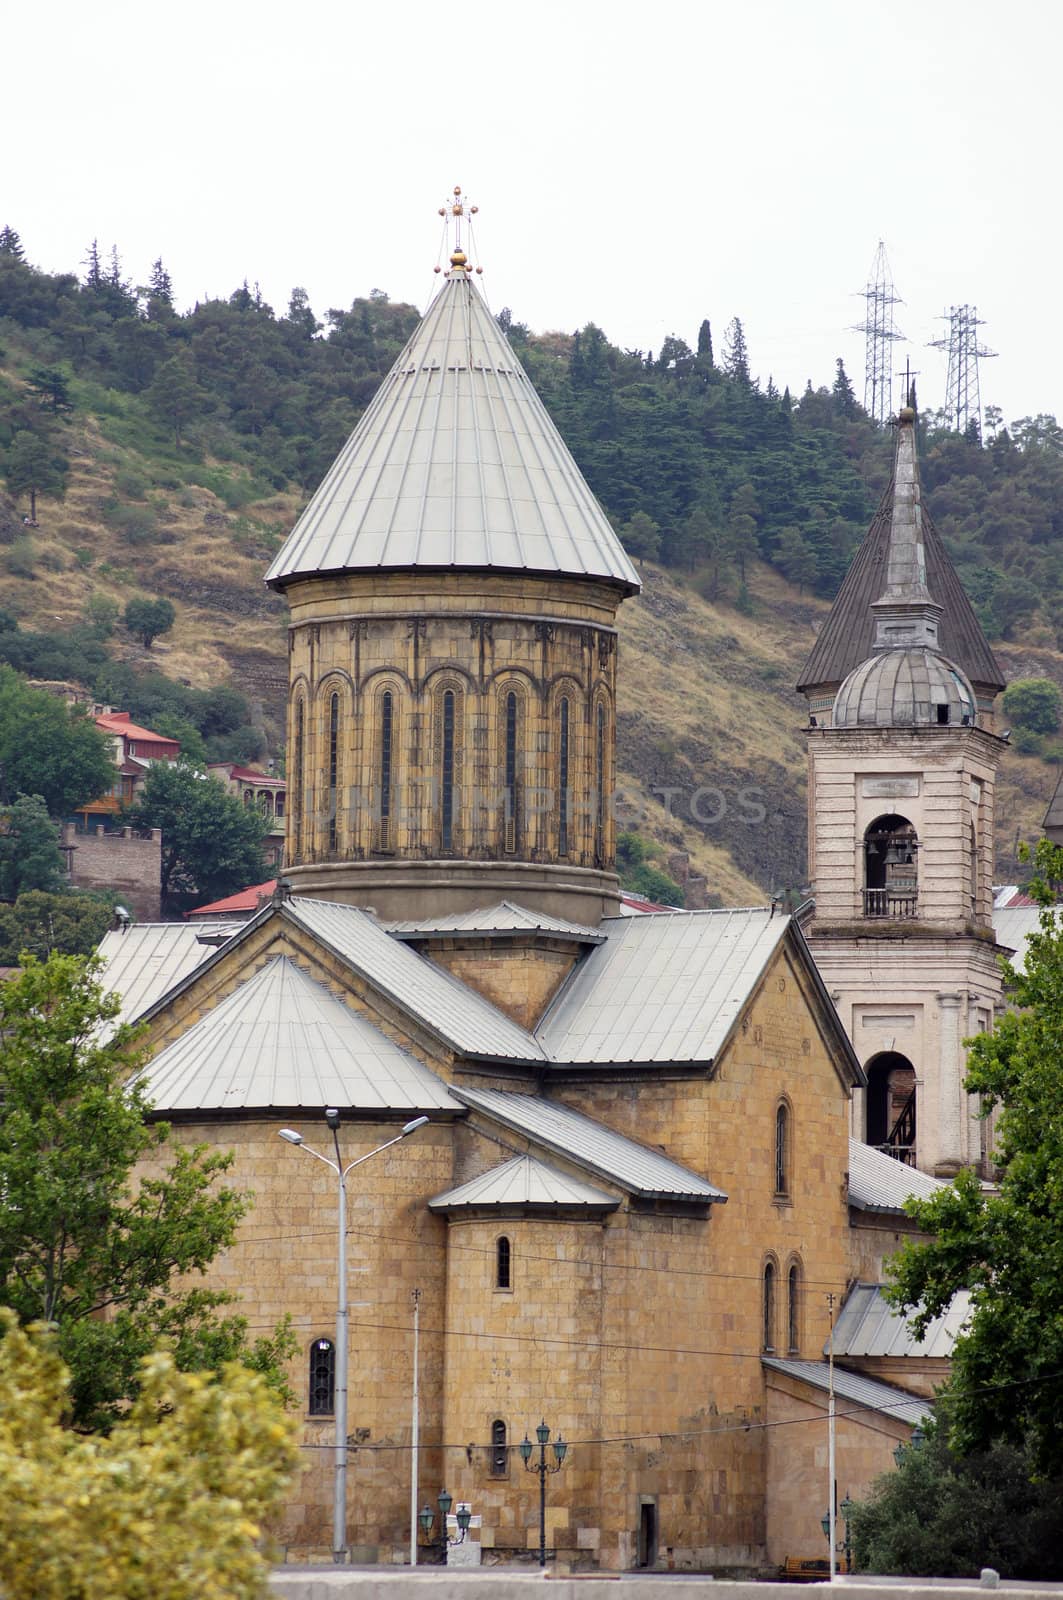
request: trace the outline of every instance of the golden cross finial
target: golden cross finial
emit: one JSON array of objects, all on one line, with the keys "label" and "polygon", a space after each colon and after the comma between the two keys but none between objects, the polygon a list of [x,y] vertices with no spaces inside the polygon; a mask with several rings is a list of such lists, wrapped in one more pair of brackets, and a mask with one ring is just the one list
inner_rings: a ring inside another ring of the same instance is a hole
[{"label": "golden cross finial", "polygon": [[[439,215],[444,218],[444,237],[449,237],[451,225],[453,225],[453,249],[450,254],[450,265],[453,269],[470,270],[469,263],[462,241],[463,221],[469,217],[468,230],[470,249],[472,229],[471,217],[479,212],[476,205],[467,205],[460,186],[455,186],[452,196],[445,205],[439,208]],[[476,272],[481,274],[482,268],[476,267]],[[437,264],[436,271],[442,270]]]}]

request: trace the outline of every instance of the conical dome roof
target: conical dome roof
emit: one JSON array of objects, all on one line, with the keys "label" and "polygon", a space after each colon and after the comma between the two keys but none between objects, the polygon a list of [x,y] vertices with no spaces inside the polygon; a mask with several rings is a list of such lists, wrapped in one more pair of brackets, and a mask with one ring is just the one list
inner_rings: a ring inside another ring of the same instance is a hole
[{"label": "conical dome roof", "polygon": [[311,500],[265,577],[276,588],[310,575],[381,569],[480,569],[596,577],[635,593],[641,586],[632,565],[529,380],[465,269],[454,269]]}]

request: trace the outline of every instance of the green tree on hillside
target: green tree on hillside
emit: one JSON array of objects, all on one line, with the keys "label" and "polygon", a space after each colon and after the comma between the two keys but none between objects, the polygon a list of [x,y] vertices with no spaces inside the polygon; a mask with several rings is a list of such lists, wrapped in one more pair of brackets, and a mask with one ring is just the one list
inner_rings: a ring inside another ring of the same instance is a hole
[{"label": "green tree on hillside", "polygon": [[1030,729],[1037,733],[1050,734],[1058,729],[1063,711],[1063,693],[1053,681],[1043,678],[1015,679],[1006,689],[1002,698],[1002,705],[1005,716],[1021,727]]},{"label": "green tree on hillside", "polygon": [[155,639],[172,628],[176,614],[173,604],[165,598],[150,599],[134,598],[127,603],[123,615],[124,626],[139,639],[146,649],[150,648]]},{"label": "green tree on hillside", "polygon": [[0,900],[12,902],[27,891],[34,890],[55,894],[63,888],[65,881],[65,861],[59,846],[59,828],[50,818],[44,800],[38,795],[21,794],[0,813]]},{"label": "green tree on hillside", "polygon": [[182,911],[198,903],[209,903],[265,879],[267,870],[261,846],[269,825],[257,807],[246,807],[218,781],[205,777],[186,764],[173,766],[153,765],[135,803],[126,816],[134,826],[162,829],[162,862],[161,889],[164,908],[169,912]]},{"label": "green tree on hillside", "polygon": [[[29,957],[19,976],[0,986],[0,1104],[0,1303],[13,1309],[22,1325],[52,1324],[59,1353],[71,1370],[70,1405],[74,1427],[106,1432],[139,1390],[141,1361],[163,1338],[169,1338],[179,1367],[215,1371],[228,1359],[243,1358],[283,1389],[282,1357],[289,1352],[286,1334],[249,1348],[243,1319],[218,1314],[234,1297],[188,1283],[189,1275],[202,1271],[233,1241],[238,1223],[250,1207],[250,1196],[225,1185],[233,1157],[198,1146],[169,1147],[167,1124],[148,1122],[149,1103],[135,1072],[143,1060],[133,1031],[118,1023],[119,997],[102,994],[94,961],[53,953],[45,963]],[[150,1161],[159,1175],[133,1178],[137,1164]]]},{"label": "green tree on hillside", "polygon": [[629,554],[639,560],[659,560],[661,548],[661,532],[658,524],[643,511],[637,511],[619,530],[622,543]]},{"label": "green tree on hillside", "polygon": [[80,708],[71,708],[46,692],[29,687],[9,667],[0,667],[0,804],[12,804],[19,794],[41,796],[52,818],[66,818],[80,806],[108,791],[114,781],[114,770],[107,740]]},{"label": "green tree on hillside", "polygon": [[69,387],[70,380],[68,374],[58,367],[40,366],[33,368],[27,379],[27,387],[37,399],[39,406],[55,416],[68,413],[73,410]]},{"label": "green tree on hillside", "polygon": [[9,489],[17,497],[28,494],[30,504],[29,517],[32,524],[37,523],[37,497],[42,494],[62,498],[65,493],[69,463],[65,455],[46,434],[19,429],[15,434],[5,456],[4,469]]},{"label": "green tree on hillside", "polygon": [[60,893],[33,889],[21,892],[13,904],[0,906],[0,965],[16,966],[25,951],[44,961],[52,951],[73,955],[90,955],[113,922],[113,906],[104,896],[72,890]]},{"label": "green tree on hillside", "polygon": [[1040,930],[1029,939],[1023,970],[1007,969],[1013,1005],[992,1031],[971,1041],[965,1088],[981,1098],[984,1114],[997,1109],[994,1161],[1000,1175],[996,1189],[987,1192],[969,1168],[930,1200],[909,1203],[908,1210],[930,1242],[905,1245],[892,1262],[894,1304],[914,1312],[910,1324],[919,1332],[948,1306],[958,1289],[971,1290],[974,1309],[953,1350],[951,1441],[962,1452],[986,1449],[995,1442],[1028,1437],[1041,1471],[1063,1476],[1063,1262],[1063,952],[1063,923],[1055,904],[1055,891],[1063,881],[1063,849],[1040,840],[1035,853],[1036,875],[1029,889],[1041,906]]},{"label": "green tree on hillside", "polygon": [[211,396],[198,381],[194,360],[189,351],[183,350],[160,365],[145,393],[147,403],[154,416],[173,430],[175,446],[181,448],[184,430],[193,419],[213,409]]},{"label": "green tree on hillside", "polygon": [[5,256],[24,263],[25,258],[24,251],[19,234],[6,223],[0,231],[0,256]]},{"label": "green tree on hillside", "polygon": [[743,325],[739,317],[734,317],[726,329],[724,344],[724,369],[728,376],[744,386],[748,386],[751,381],[748,352]]}]

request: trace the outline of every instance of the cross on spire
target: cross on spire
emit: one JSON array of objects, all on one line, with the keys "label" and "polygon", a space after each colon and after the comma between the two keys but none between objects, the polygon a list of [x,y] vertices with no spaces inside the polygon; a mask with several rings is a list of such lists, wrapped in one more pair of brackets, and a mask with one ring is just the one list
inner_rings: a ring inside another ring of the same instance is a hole
[{"label": "cross on spire", "polygon": [[[467,204],[460,186],[455,186],[451,197],[439,210],[439,215],[444,218],[444,240],[449,242],[451,227],[453,227],[453,248],[449,255],[451,269],[470,270],[469,263],[462,241],[463,224],[468,217],[467,229],[470,252],[472,248],[472,217],[479,211],[477,206]],[[475,271],[481,274],[483,268],[477,267]],[[436,271],[441,270],[437,264]]]}]

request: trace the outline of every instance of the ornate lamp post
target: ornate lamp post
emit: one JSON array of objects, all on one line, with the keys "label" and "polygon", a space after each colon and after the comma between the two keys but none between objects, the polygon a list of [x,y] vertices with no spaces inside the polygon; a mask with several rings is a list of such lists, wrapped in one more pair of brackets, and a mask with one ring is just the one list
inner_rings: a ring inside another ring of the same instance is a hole
[{"label": "ornate lamp post", "polygon": [[539,1565],[544,1569],[546,1562],[546,1475],[560,1471],[565,1462],[568,1446],[559,1433],[553,1444],[554,1463],[547,1463],[546,1448],[550,1440],[550,1430],[543,1419],[535,1431],[539,1447],[539,1462],[532,1463],[533,1446],[527,1435],[517,1448],[526,1470],[538,1473],[540,1482],[540,1532]]},{"label": "ornate lamp post", "polygon": [[431,1537],[435,1514],[427,1503],[417,1516],[427,1544],[437,1543],[445,1556],[447,1550],[463,1543],[471,1522],[471,1511],[467,1504],[460,1504],[455,1516],[459,1532],[456,1538],[450,1537],[447,1532],[447,1521],[454,1499],[444,1488],[437,1497],[440,1519],[440,1540],[432,1541]]},{"label": "ornate lamp post", "polygon": [[[838,1551],[843,1554],[846,1574],[851,1572],[851,1551],[850,1520],[852,1508],[852,1502],[847,1495],[840,1504],[839,1508],[844,1524],[844,1539],[838,1547]],[[821,1519],[821,1525],[825,1537],[829,1540],[831,1536],[831,1518],[828,1510]]]},{"label": "ornate lamp post", "polygon": [[348,1367],[348,1309],[346,1239],[347,1223],[347,1176],[354,1168],[397,1143],[428,1123],[428,1116],[420,1116],[407,1123],[394,1138],[344,1166],[341,1157],[338,1139],[340,1116],[338,1108],[325,1109],[325,1121],[332,1134],[335,1153],[334,1161],[305,1145],[302,1134],[288,1128],[279,1130],[280,1137],[329,1167],[338,1179],[338,1213],[335,1414],[333,1533],[333,1560],[339,1564],[347,1558],[346,1504]]}]

